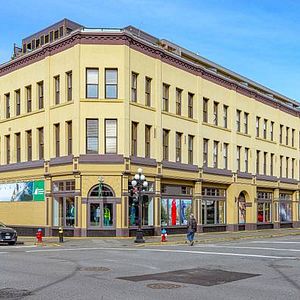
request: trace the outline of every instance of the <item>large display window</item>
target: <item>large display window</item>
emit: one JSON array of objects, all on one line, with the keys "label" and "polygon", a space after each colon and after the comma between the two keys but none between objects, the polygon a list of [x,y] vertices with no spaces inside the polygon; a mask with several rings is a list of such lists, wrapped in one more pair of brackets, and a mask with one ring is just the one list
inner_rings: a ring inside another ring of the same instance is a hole
[{"label": "large display window", "polygon": [[225,214],[226,196],[226,192],[224,189],[212,188],[203,188],[202,191],[202,224],[207,225],[216,225],[225,224]]},{"label": "large display window", "polygon": [[73,227],[75,226],[76,214],[74,197],[55,197],[53,200],[53,226]]},{"label": "large display window", "polygon": [[273,193],[271,192],[264,192],[261,191],[257,192],[257,222],[260,223],[270,223],[272,219],[272,203]]},{"label": "large display window", "polygon": [[280,193],[279,198],[279,212],[280,222],[292,222],[292,194],[282,193]]}]

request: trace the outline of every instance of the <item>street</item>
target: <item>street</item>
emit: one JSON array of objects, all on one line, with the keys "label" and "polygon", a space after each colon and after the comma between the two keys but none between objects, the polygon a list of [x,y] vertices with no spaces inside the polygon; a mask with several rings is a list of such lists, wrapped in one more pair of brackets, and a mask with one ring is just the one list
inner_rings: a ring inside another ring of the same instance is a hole
[{"label": "street", "polygon": [[0,246],[0,299],[139,299],[265,299],[300,299],[300,236],[286,236],[267,239],[254,239],[204,244],[197,243],[192,247],[187,244],[181,245],[140,245],[121,243],[107,240],[91,239],[84,241],[76,241],[60,245],[55,244],[44,247],[31,245],[9,246]]}]

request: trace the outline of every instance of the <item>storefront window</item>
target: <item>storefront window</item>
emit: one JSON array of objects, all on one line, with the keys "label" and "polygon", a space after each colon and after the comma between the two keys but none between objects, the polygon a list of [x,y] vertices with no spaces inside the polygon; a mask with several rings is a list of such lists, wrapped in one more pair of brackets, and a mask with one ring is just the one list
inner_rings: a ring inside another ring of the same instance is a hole
[{"label": "storefront window", "polygon": [[203,224],[210,224],[214,225],[219,224],[225,224],[225,201],[219,200],[202,200],[202,220]]},{"label": "storefront window", "polygon": [[280,193],[279,198],[279,212],[280,222],[291,222],[292,220],[292,194],[282,193]]},{"label": "storefront window", "polygon": [[238,218],[239,224],[245,224],[246,222],[246,202],[245,197],[243,193],[242,192],[239,196],[238,201]]},{"label": "storefront window", "polygon": [[53,226],[74,227],[75,225],[75,215],[76,217],[75,204],[74,197],[58,197],[53,199]]},{"label": "storefront window", "polygon": [[272,218],[271,219],[272,213],[272,202],[273,194],[272,192],[268,192],[258,191],[257,194],[257,222],[260,223],[267,223],[271,222]]},{"label": "storefront window", "polygon": [[74,198],[73,198],[69,197],[71,198],[66,198],[65,202],[66,202],[65,208],[66,224],[67,227],[74,227],[75,221],[75,211]]},{"label": "storefront window", "polygon": [[[154,200],[153,197],[147,195],[143,195],[142,198],[141,202],[142,208],[142,225],[147,226],[153,226],[153,204]],[[133,197],[129,197],[129,222],[130,226],[138,226],[139,220],[139,204],[137,199]]]},{"label": "storefront window", "polygon": [[161,202],[161,225],[163,226],[167,226],[186,225],[187,223],[192,210],[192,200],[190,199],[162,199]]},{"label": "storefront window", "polygon": [[113,224],[113,204],[111,203],[106,203],[104,204],[103,205],[103,224],[105,227],[108,226],[112,226]]},{"label": "storefront window", "polygon": [[99,226],[100,222],[100,204],[98,203],[91,203],[90,206],[90,226]]}]

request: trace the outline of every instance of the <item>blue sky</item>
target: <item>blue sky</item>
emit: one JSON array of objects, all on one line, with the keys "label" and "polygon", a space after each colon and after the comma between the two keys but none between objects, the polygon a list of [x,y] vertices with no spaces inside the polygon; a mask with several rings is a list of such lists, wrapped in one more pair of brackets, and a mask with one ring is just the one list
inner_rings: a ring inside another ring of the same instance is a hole
[{"label": "blue sky", "polygon": [[56,0],[47,1],[20,0],[6,1],[1,2],[0,45],[0,63],[8,61],[11,55],[14,43],[21,45],[21,39],[64,18],[68,18],[88,27],[124,27],[128,25],[133,25],[159,38],[165,38],[197,53],[202,56],[266,86],[295,100],[300,101],[300,1],[296,0],[188,0],[97,0],[72,0],[68,1]]}]

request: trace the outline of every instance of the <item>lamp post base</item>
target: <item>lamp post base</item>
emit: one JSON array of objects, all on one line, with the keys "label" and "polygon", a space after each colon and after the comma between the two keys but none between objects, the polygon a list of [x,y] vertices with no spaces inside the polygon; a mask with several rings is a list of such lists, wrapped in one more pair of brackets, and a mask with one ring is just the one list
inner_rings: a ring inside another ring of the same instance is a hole
[{"label": "lamp post base", "polygon": [[143,237],[143,233],[142,229],[137,229],[136,235],[136,239],[133,241],[136,243],[145,243],[145,241]]}]

